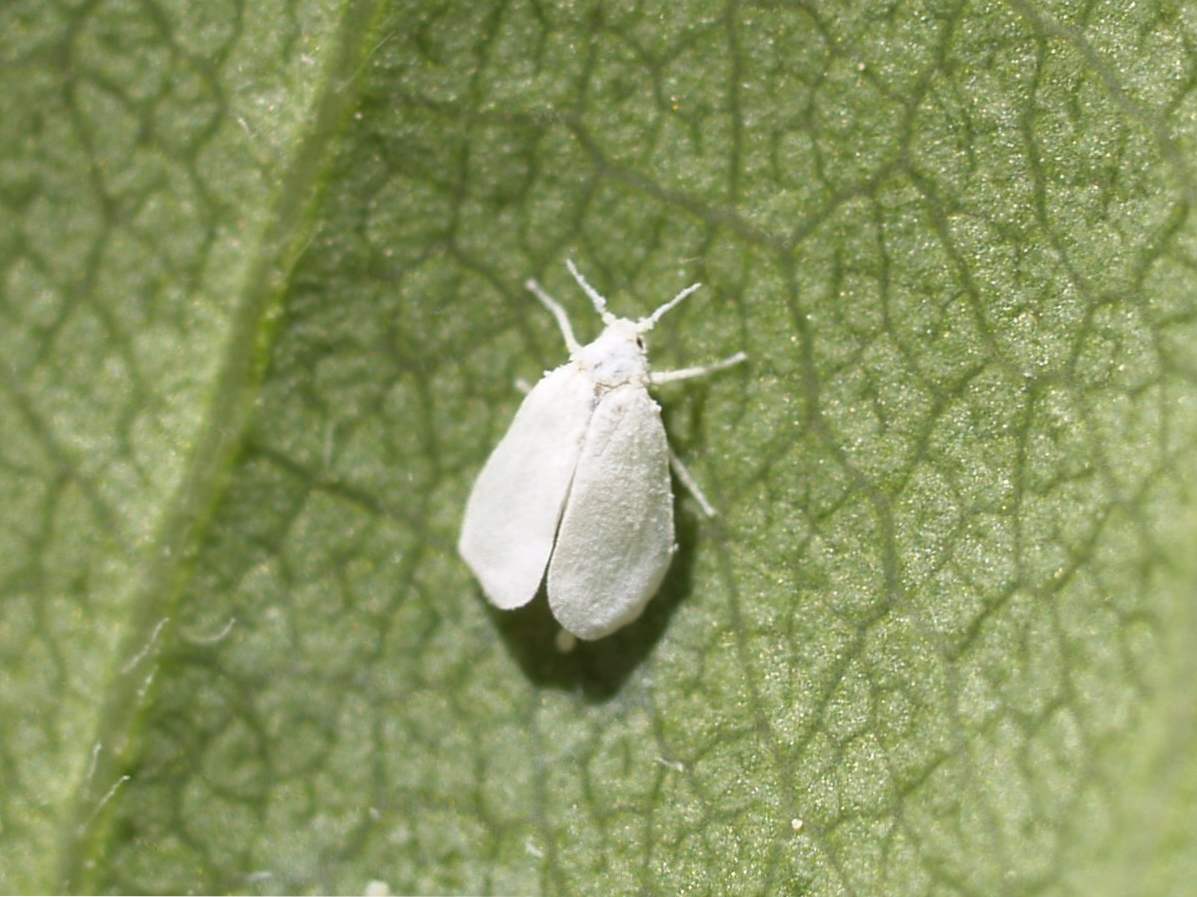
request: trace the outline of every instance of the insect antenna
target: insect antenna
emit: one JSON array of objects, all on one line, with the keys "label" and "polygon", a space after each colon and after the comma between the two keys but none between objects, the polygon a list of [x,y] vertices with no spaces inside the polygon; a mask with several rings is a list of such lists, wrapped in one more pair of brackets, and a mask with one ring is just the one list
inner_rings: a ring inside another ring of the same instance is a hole
[{"label": "insect antenna", "polygon": [[615,316],[608,310],[606,301],[578,270],[571,258],[566,260],[566,266],[578,284],[591,300],[597,312],[605,324],[609,324],[616,320]]},{"label": "insect antenna", "polygon": [[701,283],[695,283],[685,288],[673,298],[654,311],[650,316],[643,318],[637,323],[637,327],[640,332],[646,332],[653,329],[663,316],[695,292],[701,287]]}]

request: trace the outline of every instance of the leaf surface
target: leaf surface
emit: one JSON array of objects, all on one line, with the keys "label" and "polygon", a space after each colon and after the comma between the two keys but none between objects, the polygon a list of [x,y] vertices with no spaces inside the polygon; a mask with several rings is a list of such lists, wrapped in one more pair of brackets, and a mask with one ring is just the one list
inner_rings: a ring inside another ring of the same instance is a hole
[{"label": "leaf surface", "polygon": [[[1194,443],[1197,439],[1196,17],[1179,3],[492,4],[359,1],[18,3],[0,9],[0,841],[0,891],[361,893],[373,881],[400,893],[939,895],[1183,894],[1192,892],[1197,795]],[[653,332],[652,361],[665,369],[749,351],[751,365],[659,392],[672,442],[722,513],[710,523],[679,498],[679,550],[661,593],[636,625],[563,656],[543,602],[510,614],[489,609],[453,548],[468,487],[519,403],[513,382],[564,360],[555,325],[520,285],[533,275],[567,305],[584,340],[598,325],[562,267],[569,256],[626,316],[643,314],[695,279],[706,287]]]}]

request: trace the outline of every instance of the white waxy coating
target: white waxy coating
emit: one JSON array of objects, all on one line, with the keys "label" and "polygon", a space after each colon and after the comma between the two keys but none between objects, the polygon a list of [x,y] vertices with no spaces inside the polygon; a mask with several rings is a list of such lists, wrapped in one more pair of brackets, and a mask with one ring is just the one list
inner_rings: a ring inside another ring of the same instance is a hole
[{"label": "white waxy coating", "polygon": [[571,354],[570,362],[547,374],[524,400],[511,426],[484,466],[468,501],[458,549],[494,605],[507,610],[531,601],[546,573],[549,605],[566,632],[586,640],[600,638],[637,618],[660,585],[675,550],[669,467],[672,460],[704,510],[710,506],[670,451],[657,404],[646,391],[650,382],[671,382],[712,373],[747,359],[743,352],[712,365],[650,375],[643,338],[665,313],[699,288],[695,283],[640,321],[617,318],[607,310],[605,301],[568,262],[568,266],[606,324],[598,339],[584,346],[577,343],[565,311],[532,280],[526,285],[556,318]]},{"label": "white waxy coating", "polygon": [[642,386],[627,384],[607,392],[599,402],[588,428],[548,571],[548,599],[554,615],[564,628],[583,639],[598,639],[636,619],[657,590],[667,570],[674,550],[673,502],[669,474],[669,451],[659,407]]},{"label": "white waxy coating", "polygon": [[644,344],[636,323],[626,319],[615,319],[608,324],[596,340],[580,349],[575,355],[574,362],[600,387],[612,388],[631,383],[644,389],[648,380],[648,366]]},{"label": "white waxy coating", "polygon": [[523,606],[535,596],[544,574],[594,402],[594,383],[571,362],[547,374],[523,401],[508,432],[493,451],[476,482],[468,501],[458,550],[478,578],[490,602],[505,610]]}]

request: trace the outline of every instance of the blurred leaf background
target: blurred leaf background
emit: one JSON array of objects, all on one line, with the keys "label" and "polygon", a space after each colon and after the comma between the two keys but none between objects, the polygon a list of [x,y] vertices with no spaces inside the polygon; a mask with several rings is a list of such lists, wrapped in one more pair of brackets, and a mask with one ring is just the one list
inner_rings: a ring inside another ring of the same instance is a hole
[{"label": "blurred leaf background", "polygon": [[[1197,7],[1187,2],[492,2],[345,0],[7,0],[0,20],[0,891],[361,892],[373,881],[400,893],[935,895],[1197,894],[1197,738],[1194,687],[1197,389]],[[679,556],[644,619],[611,638],[560,656],[544,607],[493,613],[453,549],[466,491],[519,401],[512,385],[564,360],[554,325],[519,285],[535,275],[571,308],[584,337],[596,323],[561,265],[571,255],[622,314],[641,314],[696,279],[707,287],[654,334],[654,362],[665,368],[749,350],[752,364],[703,383],[660,390],[672,439],[723,513],[709,522],[679,498]]]}]

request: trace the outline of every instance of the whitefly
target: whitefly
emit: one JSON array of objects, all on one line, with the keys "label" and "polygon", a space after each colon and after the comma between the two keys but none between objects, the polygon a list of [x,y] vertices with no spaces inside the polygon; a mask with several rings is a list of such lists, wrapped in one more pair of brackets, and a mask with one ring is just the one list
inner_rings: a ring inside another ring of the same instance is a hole
[{"label": "whitefly", "polygon": [[635,321],[614,316],[603,299],[570,262],[567,267],[606,325],[597,339],[584,346],[577,341],[566,311],[532,279],[525,285],[556,319],[569,352],[569,362],[549,372],[528,392],[509,429],[483,466],[467,503],[458,549],[494,606],[509,610],[530,602],[547,576],[547,598],[554,616],[567,633],[589,641],[607,635],[637,618],[660,585],[675,550],[670,466],[709,517],[715,512],[685,467],[669,448],[658,405],[648,393],[648,387],[707,375],[747,360],[743,351],[713,364],[662,372],[650,371],[644,338],[664,315],[700,287],[694,283],[646,317]]}]

